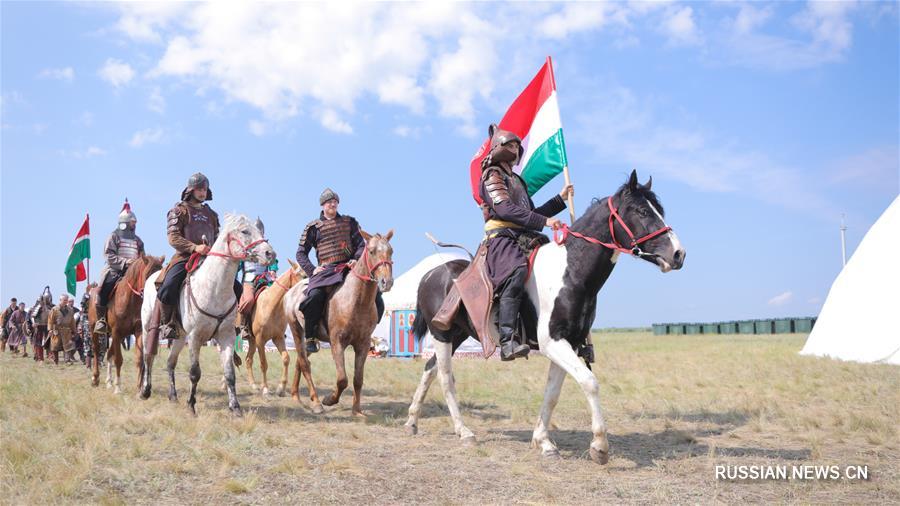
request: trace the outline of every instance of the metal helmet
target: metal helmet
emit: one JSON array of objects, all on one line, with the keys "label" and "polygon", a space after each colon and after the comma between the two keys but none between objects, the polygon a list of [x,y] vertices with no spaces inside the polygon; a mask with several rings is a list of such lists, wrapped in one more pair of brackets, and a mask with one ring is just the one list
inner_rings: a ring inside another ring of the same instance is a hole
[{"label": "metal helmet", "polygon": [[118,217],[118,225],[119,229],[124,230],[128,227],[130,222],[137,221],[136,215],[132,212],[130,204],[126,198],[122,209]]},{"label": "metal helmet", "polygon": [[192,190],[203,187],[207,188],[207,201],[211,201],[213,197],[212,191],[209,187],[209,179],[203,174],[199,172],[192,175],[189,179],[186,186],[182,192],[181,197],[181,201],[186,201],[190,195]]},{"label": "metal helmet", "polygon": [[264,224],[258,216],[255,223],[256,228],[259,230],[260,234],[264,236],[265,234],[265,228]]},{"label": "metal helmet", "polygon": [[46,302],[48,303],[52,302],[52,297],[53,299],[49,286],[45,286],[40,298]]},{"label": "metal helmet", "polygon": [[338,194],[331,189],[327,187],[320,195],[319,200],[319,204],[324,205],[328,200],[334,199],[340,202],[340,198],[339,198]]},{"label": "metal helmet", "polygon": [[518,156],[517,160],[520,160],[524,154],[524,148],[522,145],[522,141],[515,133],[502,129],[494,123],[489,126],[490,142],[488,156],[485,160],[489,163],[492,161],[504,161],[513,162],[507,158],[515,155],[503,147],[512,142],[518,142]]}]

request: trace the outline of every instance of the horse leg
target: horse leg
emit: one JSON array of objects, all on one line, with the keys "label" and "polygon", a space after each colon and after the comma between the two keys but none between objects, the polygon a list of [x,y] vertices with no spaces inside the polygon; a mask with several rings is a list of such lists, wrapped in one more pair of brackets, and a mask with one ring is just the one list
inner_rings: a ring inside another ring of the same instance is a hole
[{"label": "horse leg", "polygon": [[177,401],[177,393],[175,385],[175,369],[177,365],[179,355],[185,344],[185,338],[175,338],[173,341],[167,362],[167,369],[169,380],[169,393],[168,397],[170,401]]},{"label": "horse leg", "polygon": [[99,366],[99,341],[98,337],[94,332],[90,332],[90,336],[92,353],[91,365],[92,375],[92,386],[97,387],[99,384],[99,377],[100,373]]},{"label": "horse leg", "polygon": [[[114,394],[118,394],[121,393],[121,387],[120,389],[121,379],[121,370],[123,362],[123,357],[122,350],[121,346],[115,346],[115,354],[114,356],[116,373],[114,383]],[[120,343],[123,338],[127,338],[127,336],[120,336],[118,340]]]},{"label": "horse leg", "polygon": [[[599,395],[599,383],[596,377],[586,366],[567,341],[550,339],[542,348],[548,359],[574,378],[582,388],[590,407],[592,420],[591,427],[593,436],[590,446],[590,456],[593,461],[600,464],[607,464],[609,448],[606,425],[601,410]],[[550,391],[550,386],[548,383],[548,389],[546,393]]]},{"label": "horse leg", "polygon": [[[189,372],[191,383],[190,395],[188,401],[188,405],[193,415],[197,415],[195,406],[197,389],[201,376],[201,370],[199,362],[199,355],[201,344],[196,336],[191,335],[189,340],[190,344],[190,358],[191,364]],[[229,354],[229,359],[231,358]]]},{"label": "horse leg", "polygon": [[280,383],[276,393],[279,397],[283,397],[285,395],[287,383],[288,373],[290,366],[290,357],[286,349],[284,336],[273,339],[273,341],[278,351],[281,356],[283,368]]},{"label": "horse leg", "polygon": [[453,350],[452,343],[446,343],[435,340],[434,342],[438,373],[447,405],[449,411],[454,425],[454,431],[460,438],[463,443],[467,444],[471,444],[475,442],[475,437],[473,432],[464,425],[460,412],[456,398],[455,379],[452,372],[452,354]]},{"label": "horse leg", "polygon": [[364,370],[368,352],[368,346],[361,344],[357,344],[353,346],[355,358],[354,368],[353,389],[353,397],[352,412],[354,416],[363,417],[367,416],[361,409],[361,396],[364,378]]},{"label": "horse leg", "polygon": [[139,330],[134,333],[135,339],[135,358],[134,356],[136,368],[138,372],[137,383],[137,391],[139,395],[142,390],[144,378],[143,347],[142,332]]},{"label": "horse leg", "polygon": [[268,363],[266,355],[265,343],[263,342],[259,347],[259,359],[262,378],[262,395],[266,397],[269,395],[269,391],[267,379],[267,375]]},{"label": "horse leg", "polygon": [[115,344],[114,337],[111,336],[110,339],[112,341],[110,346],[107,350],[106,354],[107,368],[106,381],[106,385],[107,389],[113,388],[112,373],[112,368],[114,364],[115,356],[115,352],[114,348],[118,348],[118,346],[112,346],[112,344]]},{"label": "horse leg", "polygon": [[540,413],[533,435],[532,446],[540,448],[543,456],[550,457],[558,457],[559,453],[555,444],[550,440],[549,433],[551,415],[557,404],[566,373],[566,371],[555,363],[551,361],[548,373],[548,377]]},{"label": "horse leg", "polygon": [[152,386],[151,377],[152,379],[152,369],[155,358],[155,356],[149,347],[143,349],[143,340],[141,337],[142,349],[140,356],[142,360],[140,366],[143,377],[142,386],[140,392],[140,397],[143,399],[147,399],[151,396]]},{"label": "horse leg", "polygon": [[434,379],[437,375],[436,360],[436,356],[432,356],[425,365],[425,368],[409,409],[408,419],[405,425],[408,434],[413,435],[417,434],[418,429],[417,424],[423,402],[426,395]]},{"label": "horse leg", "polygon": [[247,339],[248,347],[248,351],[246,357],[246,362],[248,379],[252,391],[257,391],[258,389],[253,373],[253,361],[256,350],[255,338]]},{"label": "horse leg", "polygon": [[[224,337],[218,337],[217,340],[219,344],[220,359],[223,366],[230,411],[235,416],[242,417],[242,410],[238,402],[236,394],[236,379],[235,366],[233,361],[234,345],[234,339],[227,335]],[[198,364],[198,377],[199,375],[199,362]]]},{"label": "horse leg", "polygon": [[336,369],[336,386],[334,391],[321,402],[325,405],[330,406],[337,404],[343,391],[348,387],[348,380],[345,367],[344,358],[344,348],[340,341],[340,335],[335,338],[331,340],[331,350]]},{"label": "horse leg", "polygon": [[306,381],[309,393],[310,405],[312,411],[316,414],[322,414],[324,411],[321,401],[318,396],[311,372],[311,364],[305,348],[305,339],[297,346],[297,354],[292,392],[292,397],[299,402],[299,380],[301,373]]}]

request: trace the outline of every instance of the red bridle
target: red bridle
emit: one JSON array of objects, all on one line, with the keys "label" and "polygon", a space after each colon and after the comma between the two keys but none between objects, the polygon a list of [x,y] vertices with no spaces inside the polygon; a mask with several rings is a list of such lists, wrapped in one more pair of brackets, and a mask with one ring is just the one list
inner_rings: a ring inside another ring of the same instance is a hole
[{"label": "red bridle", "polygon": [[365,264],[370,276],[366,277],[356,273],[355,269],[351,269],[351,272],[358,278],[363,281],[371,282],[375,282],[376,280],[374,276],[375,270],[382,265],[391,265],[394,263],[390,260],[383,260],[372,265],[369,261],[370,257],[368,247],[366,247],[361,259]]},{"label": "red bridle", "polygon": [[[228,253],[219,253],[211,251],[207,252],[207,256],[214,256],[226,258],[234,260],[243,260],[248,259],[250,250],[262,243],[268,243],[268,240],[264,238],[254,241],[247,245],[244,245],[240,240],[233,237],[230,232],[226,237],[227,249]],[[241,247],[242,251],[240,255],[231,255],[231,245],[234,241]]]},{"label": "red bridle", "polygon": [[[609,220],[608,220],[612,243],[607,243],[571,230],[566,224],[562,224],[560,228],[554,231],[554,241],[558,244],[563,244],[569,235],[577,237],[591,243],[603,246],[610,249],[639,257],[647,255],[640,249],[639,244],[643,243],[672,230],[668,225],[636,239],[630,228],[625,223],[612,203],[612,197],[608,197],[607,201],[610,212]],[[614,228],[615,224],[614,220],[618,222],[626,232],[630,239],[630,249],[626,248],[617,240]],[[563,231],[560,236],[559,231]]]}]

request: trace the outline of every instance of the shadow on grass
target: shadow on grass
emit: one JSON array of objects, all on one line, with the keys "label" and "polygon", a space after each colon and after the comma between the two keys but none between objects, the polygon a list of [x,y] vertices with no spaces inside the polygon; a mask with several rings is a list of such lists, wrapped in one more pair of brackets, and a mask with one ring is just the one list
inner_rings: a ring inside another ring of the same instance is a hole
[{"label": "shadow on grass", "polygon": [[[661,461],[685,460],[690,458],[710,455],[710,446],[697,441],[698,437],[716,436],[722,433],[723,429],[692,431],[667,429],[661,432],[647,433],[609,434],[610,454],[613,458],[624,458],[634,463],[637,468],[654,467]],[[728,447],[716,446],[713,454],[717,456],[750,457],[796,461],[809,460],[811,453],[809,449],[791,449],[748,447]],[[589,431],[565,430],[552,432],[551,437],[561,452],[572,457],[585,456],[592,435]],[[533,435],[532,431],[513,430],[493,431],[514,440],[530,445]]]}]

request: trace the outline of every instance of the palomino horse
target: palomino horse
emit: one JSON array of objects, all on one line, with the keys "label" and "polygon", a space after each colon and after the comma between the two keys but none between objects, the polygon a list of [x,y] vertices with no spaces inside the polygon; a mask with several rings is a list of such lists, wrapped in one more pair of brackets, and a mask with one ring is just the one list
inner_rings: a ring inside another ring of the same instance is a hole
[{"label": "palomino horse", "polygon": [[371,236],[362,231],[366,244],[363,255],[352,267],[350,274],[343,283],[336,288],[327,305],[327,333],[337,374],[336,390],[320,403],[311,374],[310,363],[307,356],[303,328],[303,316],[298,307],[308,282],[297,283],[284,299],[285,308],[294,338],[297,352],[296,366],[291,396],[299,402],[299,378],[302,373],[308,385],[312,410],[316,413],[323,413],[322,404],[329,406],[336,404],[349,384],[345,367],[344,352],[347,347],[353,347],[355,356],[352,413],[357,416],[365,416],[360,407],[365,363],[370,346],[371,336],[378,319],[375,302],[377,290],[388,292],[392,286],[392,248],[389,242],[393,234],[393,229],[384,236],[378,234]]},{"label": "palomino horse", "polygon": [[[595,375],[575,351],[589,338],[595,314],[597,294],[614,268],[620,252],[631,254],[655,264],[664,272],[681,268],[686,254],[676,235],[664,222],[663,210],[651,188],[652,180],[645,185],[638,184],[636,172],[632,172],[628,182],[611,197],[596,201],[570,229],[565,226],[554,234],[555,241],[540,248],[537,252],[532,275],[526,285],[528,297],[538,311],[537,336],[540,350],[551,362],[539,418],[533,434],[532,445],[540,447],[544,456],[558,456],[558,450],[549,437],[550,419],[566,375],[571,375],[583,389],[591,410],[593,439],[590,444],[590,457],[602,465],[608,461],[609,446],[599,398],[599,384]],[[415,434],[423,400],[435,376],[439,375],[456,434],[465,442],[474,441],[474,434],[463,424],[456,399],[455,383],[451,367],[451,355],[465,339],[476,334],[464,307],[460,309],[450,329],[444,333],[431,327],[430,323],[456,278],[468,264],[466,260],[456,260],[430,270],[420,281],[414,333],[420,339],[428,330],[435,337],[435,355],[427,363],[419,386],[413,397],[406,426],[409,433]]]},{"label": "palomino horse", "polygon": [[[192,413],[196,415],[196,393],[201,374],[199,359],[201,347],[212,339],[217,342],[225,379],[230,411],[239,417],[242,413],[236,395],[233,355],[235,337],[234,330],[237,301],[233,291],[233,285],[240,260],[248,260],[268,265],[275,257],[275,253],[257,228],[246,216],[227,214],[224,226],[203,263],[188,275],[180,294],[179,305],[182,327],[179,331],[179,337],[174,340],[167,362],[167,370],[169,378],[169,400],[177,400],[174,372],[179,355],[187,340],[190,344],[190,369],[191,389],[188,404]],[[144,331],[148,331],[157,293],[155,281],[158,274],[148,279],[141,313]],[[146,399],[150,396],[153,359],[156,355],[158,343],[147,342],[144,347],[144,382],[141,396]]]},{"label": "palomino horse", "polygon": [[281,396],[285,393],[290,365],[290,358],[285,345],[285,332],[288,322],[284,307],[283,300],[288,291],[300,281],[305,275],[296,263],[289,260],[291,267],[288,271],[276,278],[273,284],[262,292],[256,301],[253,309],[251,337],[248,341],[248,351],[246,356],[248,380],[252,389],[256,391],[257,387],[253,374],[253,357],[257,350],[259,351],[260,368],[262,373],[262,394],[265,396],[269,394],[267,379],[268,364],[265,351],[265,345],[270,339],[274,343],[282,359],[283,369],[277,395]]},{"label": "palomino horse", "polygon": [[[135,335],[135,362],[138,373],[137,387],[140,392],[143,375],[143,363],[141,355],[142,346],[141,305],[143,301],[144,289],[149,276],[160,270],[165,258],[146,255],[141,255],[130,264],[121,279],[117,282],[107,315],[110,332],[110,344],[107,350],[107,373],[106,382],[107,388],[115,387],[114,393],[120,393],[120,379],[123,360],[121,347],[124,339],[130,335]],[[90,300],[88,308],[88,315],[92,353],[95,358],[92,362],[92,386],[99,385],[99,339],[102,337],[93,331],[97,318],[96,309],[99,287],[90,290]],[[114,385],[111,377],[113,362],[116,370]]]}]

